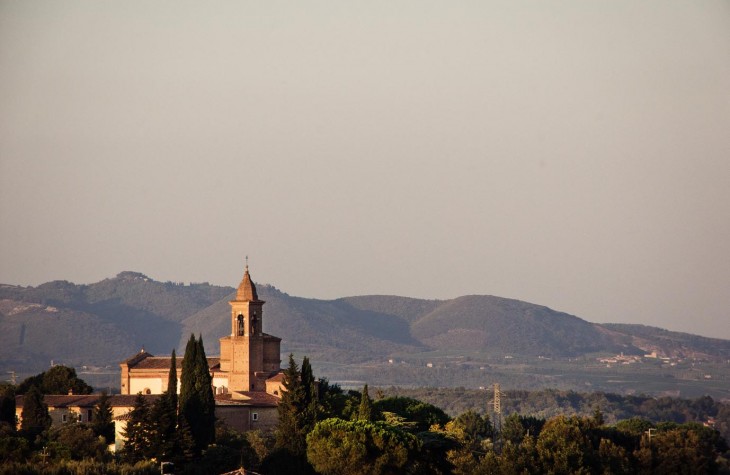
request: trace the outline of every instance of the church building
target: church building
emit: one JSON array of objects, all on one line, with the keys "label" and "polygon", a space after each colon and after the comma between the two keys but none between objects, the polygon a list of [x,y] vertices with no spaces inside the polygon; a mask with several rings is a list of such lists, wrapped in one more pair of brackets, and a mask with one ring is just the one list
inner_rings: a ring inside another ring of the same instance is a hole
[{"label": "church building", "polygon": [[[280,366],[280,338],[263,333],[263,307],[265,302],[259,299],[247,265],[234,300],[230,301],[231,311],[230,323],[231,333],[220,338],[220,357],[208,357],[208,366],[211,374],[216,402],[216,415],[233,428],[240,430],[269,429],[276,424],[276,407],[281,396],[283,376]],[[157,357],[143,350],[137,354],[121,363],[121,394],[161,394],[167,390],[170,357]],[[179,392],[182,363],[182,357],[177,358],[178,383],[177,391]]]}]

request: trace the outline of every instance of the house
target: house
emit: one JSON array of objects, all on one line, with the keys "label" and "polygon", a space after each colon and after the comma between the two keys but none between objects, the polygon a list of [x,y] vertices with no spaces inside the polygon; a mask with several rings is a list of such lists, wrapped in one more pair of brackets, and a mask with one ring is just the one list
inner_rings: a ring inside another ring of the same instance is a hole
[{"label": "house", "polygon": [[[94,410],[98,405],[102,394],[80,395],[69,394],[67,395],[44,395],[43,400],[48,407],[48,411],[54,426],[74,422],[84,423],[93,421]],[[108,400],[112,410],[112,417],[115,423],[115,442],[113,450],[119,449],[123,444],[123,436],[124,424],[118,421],[124,421],[126,416],[133,408],[136,395],[110,395]],[[22,420],[22,415],[24,400],[24,396],[20,395],[16,397],[16,416],[19,427]],[[145,397],[149,405],[153,404],[160,395],[147,395]]]}]

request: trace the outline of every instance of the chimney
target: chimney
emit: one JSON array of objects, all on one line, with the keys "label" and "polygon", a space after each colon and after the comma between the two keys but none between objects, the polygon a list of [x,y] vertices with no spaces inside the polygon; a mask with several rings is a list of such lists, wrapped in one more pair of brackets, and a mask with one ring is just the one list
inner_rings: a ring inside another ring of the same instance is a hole
[{"label": "chimney", "polygon": [[68,395],[73,395],[73,389],[71,388],[69,388]]}]

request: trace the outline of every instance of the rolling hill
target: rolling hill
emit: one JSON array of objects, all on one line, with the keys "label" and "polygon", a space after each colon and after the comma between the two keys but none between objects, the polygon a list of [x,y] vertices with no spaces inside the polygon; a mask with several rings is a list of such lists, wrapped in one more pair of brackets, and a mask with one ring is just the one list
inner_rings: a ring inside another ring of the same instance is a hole
[{"label": "rolling hill", "polygon": [[[270,285],[258,285],[259,297],[268,302],[264,308],[264,331],[282,338],[282,352],[308,356],[322,368],[340,366],[342,374],[355,374],[352,369],[394,359],[403,360],[440,356],[458,359],[464,363],[509,357],[566,359],[598,354],[642,355],[653,350],[660,356],[688,357],[727,361],[730,357],[730,342],[637,325],[592,323],[546,307],[516,300],[484,295],[470,295],[448,300],[429,300],[392,296],[362,296],[320,300],[291,296]],[[123,271],[115,277],[87,285],[78,285],[65,281],[51,282],[34,287],[0,285],[0,371],[31,373],[43,370],[53,361],[75,366],[109,366],[116,368],[119,361],[135,353],[142,347],[153,354],[166,355],[174,348],[180,350],[191,333],[202,334],[208,354],[218,354],[218,338],[230,332],[230,309],[228,302],[234,295],[233,287],[158,282],[140,273]],[[458,385],[458,372],[444,373],[434,384]],[[421,381],[408,381],[408,372],[403,373],[397,379],[404,384],[416,384]]]}]

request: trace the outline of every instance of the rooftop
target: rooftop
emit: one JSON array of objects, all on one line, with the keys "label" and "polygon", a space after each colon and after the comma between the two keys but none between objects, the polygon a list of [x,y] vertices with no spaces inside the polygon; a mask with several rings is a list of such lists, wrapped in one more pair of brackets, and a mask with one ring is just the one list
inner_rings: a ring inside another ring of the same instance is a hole
[{"label": "rooftop", "polygon": [[[102,394],[91,394],[89,395],[44,395],[43,399],[44,403],[53,408],[76,407],[95,407],[99,402]],[[137,395],[109,395],[109,404],[113,407],[133,407]],[[150,404],[162,395],[142,395]],[[19,394],[16,398],[16,407],[23,407],[24,396]]]},{"label": "rooftop", "polygon": [[273,395],[260,391],[235,391],[227,394],[215,395],[215,401],[217,406],[243,406],[266,407],[277,407],[279,403],[280,399]]}]

